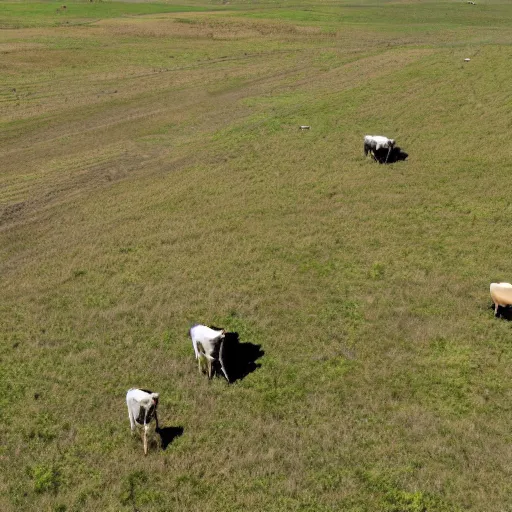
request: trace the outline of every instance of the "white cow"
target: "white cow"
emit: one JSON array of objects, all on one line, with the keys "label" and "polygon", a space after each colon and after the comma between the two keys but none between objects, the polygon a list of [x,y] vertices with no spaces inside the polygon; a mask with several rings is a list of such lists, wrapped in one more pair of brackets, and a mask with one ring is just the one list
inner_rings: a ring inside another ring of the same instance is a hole
[{"label": "white cow", "polygon": [[144,435],[143,439],[144,445],[144,452],[147,456],[147,432],[151,421],[154,417],[157,431],[159,428],[158,423],[157,410],[159,394],[146,390],[133,388],[127,391],[126,399],[130,423],[132,432],[135,430],[137,425],[144,427]]},{"label": "white cow", "polygon": [[388,155],[396,143],[394,139],[390,139],[384,136],[374,135],[365,135],[364,140],[364,153],[366,157],[370,152],[376,161],[376,152],[381,149],[388,149]]},{"label": "white cow", "polygon": [[495,316],[498,317],[498,309],[500,306],[504,307],[512,305],[512,284],[504,282],[498,283],[490,283],[490,291],[491,297],[495,307]]},{"label": "white cow", "polygon": [[196,359],[198,361],[199,371],[204,374],[204,364],[206,361],[206,370],[210,379],[213,377],[213,362],[220,361],[221,369],[229,383],[229,379],[224,365],[223,350],[223,345],[225,334],[225,330],[216,330],[201,324],[193,326],[190,330],[190,337],[191,337]]}]

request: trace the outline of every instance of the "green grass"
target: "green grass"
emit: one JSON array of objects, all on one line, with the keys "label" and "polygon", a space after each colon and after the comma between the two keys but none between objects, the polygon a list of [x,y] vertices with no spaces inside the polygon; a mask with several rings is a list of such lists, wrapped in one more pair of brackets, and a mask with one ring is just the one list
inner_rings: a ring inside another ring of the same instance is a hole
[{"label": "green grass", "polygon": [[60,26],[68,24],[83,24],[103,19],[130,16],[134,16],[163,13],[197,12],[216,9],[212,7],[187,5],[178,5],[162,3],[116,2],[97,0],[91,2],[87,0],[73,0],[66,2],[44,1],[6,1],[2,0],[0,14],[0,28],[36,27],[47,26]]},{"label": "green grass", "polygon": [[473,27],[488,26],[508,26],[507,16],[509,9],[507,5],[491,2],[483,4],[476,10],[470,6],[462,6],[460,2],[423,2],[403,2],[389,3],[384,7],[382,2],[365,3],[361,2],[343,2],[337,5],[325,7],[311,5],[287,7],[265,10],[264,8],[255,12],[241,12],[242,16],[310,23],[334,23],[342,27],[346,25],[365,25],[392,26],[406,23],[405,31],[412,28],[416,30],[439,30],[457,26],[469,26]]},{"label": "green grass", "polygon": [[[245,510],[435,512],[453,511],[500,512],[510,509],[510,388],[512,349],[511,324],[493,318],[488,289],[490,281],[510,281],[510,157],[512,6],[505,2],[481,1],[475,7],[461,2],[194,2],[185,9],[171,2],[0,2],[0,52],[0,424],[0,510],[98,511]],[[261,345],[260,367],[233,385],[200,375],[187,332],[196,321],[239,332],[240,341]],[[159,391],[161,426],[184,429],[164,451],[152,433],[149,456],[143,458],[141,437],[130,435],[124,395],[134,385]],[[384,167],[362,158],[362,138],[367,132],[393,136],[410,156],[407,161]]]}]

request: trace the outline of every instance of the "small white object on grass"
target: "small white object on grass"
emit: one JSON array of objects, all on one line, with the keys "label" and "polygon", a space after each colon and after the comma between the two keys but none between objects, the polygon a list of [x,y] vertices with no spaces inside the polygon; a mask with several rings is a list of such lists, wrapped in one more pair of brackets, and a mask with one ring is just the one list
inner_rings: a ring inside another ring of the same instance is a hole
[{"label": "small white object on grass", "polygon": [[470,58],[465,58],[464,60],[465,62],[469,62],[470,60]]},{"label": "small white object on grass", "polygon": [[301,125],[299,126],[300,130],[309,130],[310,128],[310,126],[308,125]]}]

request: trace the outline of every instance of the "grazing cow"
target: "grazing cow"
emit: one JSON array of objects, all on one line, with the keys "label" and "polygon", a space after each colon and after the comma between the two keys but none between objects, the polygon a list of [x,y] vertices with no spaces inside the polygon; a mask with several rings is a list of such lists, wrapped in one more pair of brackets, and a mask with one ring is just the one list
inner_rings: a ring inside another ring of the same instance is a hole
[{"label": "grazing cow", "polygon": [[490,283],[490,293],[492,300],[494,304],[495,312],[495,316],[498,317],[499,315],[499,307],[507,307],[512,305],[512,284],[504,282],[498,283]]},{"label": "grazing cow", "polygon": [[196,359],[198,360],[199,372],[205,373],[204,363],[206,363],[206,370],[210,380],[213,376],[214,369],[213,365],[218,361],[220,364],[222,372],[227,380],[229,380],[224,364],[223,344],[225,336],[225,331],[213,329],[204,325],[194,325],[190,330],[190,337],[191,337]]},{"label": "grazing cow", "polygon": [[388,156],[392,149],[395,145],[395,139],[390,139],[384,136],[374,135],[366,135],[364,138],[364,153],[366,157],[369,153],[375,160],[379,161],[376,156],[376,153],[383,149],[387,150]]},{"label": "grazing cow", "polygon": [[156,428],[157,432],[159,430],[157,413],[157,409],[159,397],[159,393],[154,393],[148,390],[132,388],[127,393],[126,399],[130,423],[132,432],[135,430],[137,425],[144,427],[144,435],[143,439],[144,447],[144,452],[147,456],[147,432],[149,428],[149,425],[153,418],[155,419]]}]

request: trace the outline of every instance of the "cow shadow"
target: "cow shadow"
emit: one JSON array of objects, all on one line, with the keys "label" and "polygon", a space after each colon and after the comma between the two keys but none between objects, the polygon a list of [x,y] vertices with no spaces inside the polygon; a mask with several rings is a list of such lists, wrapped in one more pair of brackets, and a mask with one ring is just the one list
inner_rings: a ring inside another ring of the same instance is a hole
[{"label": "cow shadow", "polygon": [[375,160],[381,164],[389,164],[394,163],[400,161],[404,161],[408,158],[409,154],[405,152],[398,146],[394,146],[389,152],[389,157],[387,148],[381,148],[373,151]]},{"label": "cow shadow", "polygon": [[179,426],[177,427],[168,427],[160,428],[155,432],[160,436],[161,442],[161,446],[162,450],[166,450],[169,445],[177,438],[184,434],[184,427]]},{"label": "cow shadow", "polygon": [[[512,321],[512,306],[498,306],[498,311],[496,317],[497,318],[501,318],[508,321]],[[494,304],[491,304],[489,308],[493,310],[493,313],[495,308]]]},{"label": "cow shadow", "polygon": [[229,378],[230,383],[241,380],[261,366],[262,365],[255,361],[263,356],[265,352],[261,349],[261,345],[257,345],[249,342],[240,342],[238,332],[227,332],[224,339],[222,353],[223,363]]}]

